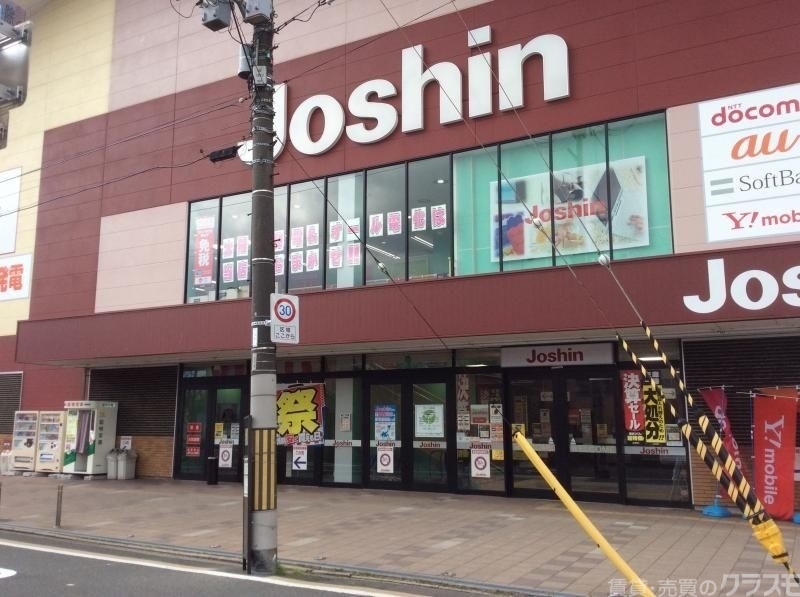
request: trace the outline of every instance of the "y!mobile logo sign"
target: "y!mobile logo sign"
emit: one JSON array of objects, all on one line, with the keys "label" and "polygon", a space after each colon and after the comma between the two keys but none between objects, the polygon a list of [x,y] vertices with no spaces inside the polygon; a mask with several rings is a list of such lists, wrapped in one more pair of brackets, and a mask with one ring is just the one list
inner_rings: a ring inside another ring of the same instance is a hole
[{"label": "y!mobile logo sign", "polygon": [[706,102],[699,105],[699,113],[704,175],[704,184],[708,242],[736,240],[800,232],[800,210],[796,202],[800,196],[800,83]]}]

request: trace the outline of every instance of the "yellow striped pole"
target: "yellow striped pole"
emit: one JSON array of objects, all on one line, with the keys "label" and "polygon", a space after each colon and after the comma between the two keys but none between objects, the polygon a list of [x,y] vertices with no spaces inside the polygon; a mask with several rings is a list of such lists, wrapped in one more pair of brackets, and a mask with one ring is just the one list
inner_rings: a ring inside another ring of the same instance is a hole
[{"label": "yellow striped pole", "polygon": [[656,597],[646,584],[621,557],[575,502],[566,490],[549,469],[546,464],[536,452],[522,433],[517,430],[512,435],[513,439],[564,505],[573,517],[606,557],[624,576],[639,596]]}]

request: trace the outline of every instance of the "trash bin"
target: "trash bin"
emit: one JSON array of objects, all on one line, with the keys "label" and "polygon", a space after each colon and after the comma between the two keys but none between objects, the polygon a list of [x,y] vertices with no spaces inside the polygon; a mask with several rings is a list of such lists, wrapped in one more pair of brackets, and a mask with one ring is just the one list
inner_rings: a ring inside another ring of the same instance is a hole
[{"label": "trash bin", "polygon": [[119,451],[118,460],[118,465],[117,478],[121,480],[129,480],[135,478],[135,466],[138,455],[134,450],[123,449]]},{"label": "trash bin", "polygon": [[216,485],[218,482],[218,469],[217,456],[209,456],[207,460],[207,485]]},{"label": "trash bin", "polygon": [[112,449],[107,455],[107,479],[114,480],[118,479],[118,450]]}]

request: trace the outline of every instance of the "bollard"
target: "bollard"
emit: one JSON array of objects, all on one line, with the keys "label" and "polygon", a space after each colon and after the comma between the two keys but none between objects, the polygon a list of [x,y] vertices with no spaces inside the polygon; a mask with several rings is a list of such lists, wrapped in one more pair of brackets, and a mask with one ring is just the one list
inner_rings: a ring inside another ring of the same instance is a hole
[{"label": "bollard", "polygon": [[57,491],[57,500],[55,522],[55,527],[60,529],[61,525],[62,501],[63,493],[63,485],[59,484]]}]

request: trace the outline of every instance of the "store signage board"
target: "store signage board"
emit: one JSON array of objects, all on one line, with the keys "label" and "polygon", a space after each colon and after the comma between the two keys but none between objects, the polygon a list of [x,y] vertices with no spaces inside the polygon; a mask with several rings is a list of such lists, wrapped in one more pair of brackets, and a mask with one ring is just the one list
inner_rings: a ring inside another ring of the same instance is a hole
[{"label": "store signage board", "polygon": [[703,163],[703,176],[708,242],[732,241],[800,232],[800,210],[797,206],[800,195],[800,83],[702,102],[698,107]]},{"label": "store signage board", "polygon": [[270,295],[270,306],[271,320],[270,327],[271,339],[273,343],[299,344],[299,329],[300,325],[299,310],[299,301],[298,296],[274,293]]},{"label": "store signage board", "polygon": [[[489,25],[467,31],[464,37],[467,48],[479,48],[488,58],[484,60],[472,58],[464,65],[444,61],[433,64],[422,45],[416,45],[402,49],[399,56],[386,57],[390,65],[400,73],[399,80],[373,79],[356,84],[346,102],[327,94],[314,94],[289,109],[291,93],[287,83],[276,84],[273,96],[275,110],[274,127],[276,134],[273,155],[276,160],[283,151],[287,140],[297,152],[306,155],[320,155],[332,150],[344,136],[352,142],[364,145],[380,142],[399,129],[405,134],[425,130],[426,98],[432,95],[425,93],[425,86],[436,78],[442,97],[452,100],[439,102],[438,119],[440,124],[454,124],[495,113],[494,95],[499,95],[496,105],[502,113],[525,107],[526,65],[541,64],[541,80],[542,98],[547,103],[569,97],[569,53],[566,41],[558,35],[549,33],[536,36],[521,43],[497,49],[497,58],[492,57],[492,31]],[[246,163],[252,163],[252,142],[244,142],[238,150],[239,158]],[[312,135],[311,124],[316,113],[322,116],[323,130]],[[497,77],[492,76],[491,63],[497,61]],[[395,97],[400,98],[394,102],[384,101]]]},{"label": "store signage board", "polygon": [[501,349],[501,367],[543,367],[585,365],[614,364],[613,344],[604,343],[598,344],[571,344],[517,347],[506,347]]}]

